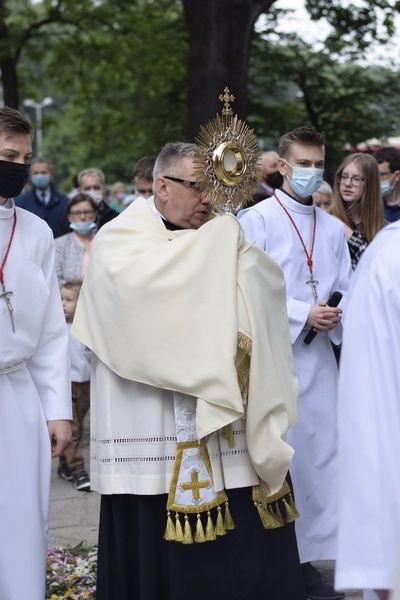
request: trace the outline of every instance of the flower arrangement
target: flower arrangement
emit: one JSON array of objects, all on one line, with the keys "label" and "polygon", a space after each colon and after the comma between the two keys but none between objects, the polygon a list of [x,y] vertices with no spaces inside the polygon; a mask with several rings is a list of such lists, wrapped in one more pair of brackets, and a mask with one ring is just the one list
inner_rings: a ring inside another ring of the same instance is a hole
[{"label": "flower arrangement", "polygon": [[74,600],[95,599],[96,591],[97,555],[97,548],[93,547],[87,547],[80,543],[78,546],[61,548],[63,547],[49,549],[47,553],[47,576],[46,599],[51,600],[60,600],[69,599]]}]

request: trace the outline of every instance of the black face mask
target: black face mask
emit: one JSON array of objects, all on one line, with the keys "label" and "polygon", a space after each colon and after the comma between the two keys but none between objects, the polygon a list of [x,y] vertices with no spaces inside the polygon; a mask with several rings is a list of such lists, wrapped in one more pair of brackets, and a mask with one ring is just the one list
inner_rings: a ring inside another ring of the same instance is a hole
[{"label": "black face mask", "polygon": [[28,180],[30,165],[28,164],[23,164],[0,160],[0,197],[7,199],[19,196]]},{"label": "black face mask", "polygon": [[267,175],[266,180],[267,184],[271,186],[271,187],[275,189],[280,188],[283,183],[283,177],[278,170],[277,172],[270,173]]}]

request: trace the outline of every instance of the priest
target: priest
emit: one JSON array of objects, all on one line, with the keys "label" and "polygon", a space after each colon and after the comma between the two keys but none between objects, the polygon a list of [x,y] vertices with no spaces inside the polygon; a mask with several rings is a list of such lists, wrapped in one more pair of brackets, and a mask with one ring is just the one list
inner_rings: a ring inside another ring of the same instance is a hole
[{"label": "priest", "polygon": [[43,600],[45,595],[47,539],[51,462],[51,458],[60,454],[70,437],[71,402],[70,397],[68,338],[55,271],[55,251],[52,231],[42,219],[15,206],[13,198],[20,194],[28,178],[30,160],[32,153],[31,141],[32,129],[30,122],[19,112],[4,106],[0,111],[0,319],[1,333],[0,356],[0,469],[3,481],[0,494],[0,599],[17,600],[28,596],[31,600]]},{"label": "priest", "polygon": [[[299,383],[299,420],[288,433],[288,442],[296,449],[291,471],[300,517],[295,524],[308,597],[314,599],[334,599],[343,597],[343,593],[336,593],[320,576],[310,561],[331,560],[336,558],[337,504],[337,464],[336,393],[338,370],[331,343],[340,344],[342,335],[341,308],[325,305],[333,292],[338,291],[343,295],[343,304],[350,282],[351,268],[347,246],[342,225],[316,206],[312,196],[322,182],[325,161],[324,136],[312,127],[300,127],[282,136],[279,146],[279,169],[284,179],[282,188],[275,191],[274,196],[240,212],[238,217],[247,237],[251,239],[282,267],[286,282],[286,298],[294,360]],[[304,343],[309,330],[316,334],[310,343]]]},{"label": "priest", "polygon": [[195,179],[195,147],[191,144],[169,143],[159,152],[154,169],[154,197],[138,199],[96,236],[72,331],[93,352],[91,407],[91,487],[101,493],[97,600],[139,600],[225,598],[306,600],[293,525],[296,513],[287,470],[294,452],[285,441],[287,429],[296,419],[297,385],[291,351],[282,271],[279,266],[246,238],[234,215],[220,215],[210,220],[211,204]]},{"label": "priest", "polygon": [[338,395],[339,469],[339,526],[336,583],[339,589],[365,589],[364,598],[370,600],[387,600],[399,570],[400,548],[400,480],[398,460],[400,453],[400,374],[398,366],[400,351],[400,262],[394,259],[400,253],[400,220],[382,229],[367,249],[357,268],[346,312]]}]

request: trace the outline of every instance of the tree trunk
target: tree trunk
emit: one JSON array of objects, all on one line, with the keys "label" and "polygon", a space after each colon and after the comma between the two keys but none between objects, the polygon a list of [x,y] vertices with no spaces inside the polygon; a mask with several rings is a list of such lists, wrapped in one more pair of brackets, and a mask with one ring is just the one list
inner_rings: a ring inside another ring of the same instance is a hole
[{"label": "tree trunk", "polygon": [[19,109],[19,96],[17,72],[17,60],[9,56],[9,57],[0,57],[0,69],[2,81],[4,105],[15,109]]},{"label": "tree trunk", "polygon": [[276,0],[182,0],[188,29],[189,42],[188,89],[188,139],[193,142],[203,124],[220,112],[223,106],[219,98],[226,86],[234,96],[233,110],[240,118],[245,119],[247,115],[247,83],[248,65],[251,37],[255,21],[262,11],[269,9]]},{"label": "tree trunk", "polygon": [[12,56],[12,46],[10,38],[10,33],[6,23],[6,19],[8,12],[6,8],[6,4],[4,0],[0,0],[0,71],[2,83],[4,105],[13,108],[18,109],[19,101],[18,87],[17,70],[17,64],[18,60]]}]

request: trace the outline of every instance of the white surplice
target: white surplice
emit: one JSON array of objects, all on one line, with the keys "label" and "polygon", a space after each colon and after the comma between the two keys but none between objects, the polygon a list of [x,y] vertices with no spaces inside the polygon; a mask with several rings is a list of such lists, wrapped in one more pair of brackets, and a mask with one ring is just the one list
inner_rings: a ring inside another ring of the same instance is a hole
[{"label": "white surplice", "polygon": [[[338,557],[336,569],[336,587],[342,589],[392,589],[399,563],[400,543],[400,365],[400,220],[380,231],[365,252],[357,268],[345,318],[345,333],[341,358],[341,372],[339,382],[338,419],[339,433],[339,516]],[[372,591],[365,591],[365,597],[372,598]]]},{"label": "white surplice", "polygon": [[[71,419],[71,408],[67,333],[54,266],[54,242],[51,230],[43,220],[22,209],[17,209],[17,222],[14,237],[4,269],[5,290],[11,291],[10,300],[14,310],[15,332],[13,332],[5,299],[0,297],[0,469],[2,480],[0,492],[0,600],[20,600],[28,597],[32,600],[43,600],[45,593],[45,578],[51,458],[50,442],[46,420]],[[14,203],[10,199],[4,206],[0,206],[0,262],[5,254],[13,223]],[[7,374],[1,371],[22,364],[26,360],[26,366]]]},{"label": "white surplice", "polygon": [[[337,450],[336,417],[337,366],[330,341],[340,344],[343,326],[338,325],[329,333],[319,333],[309,345],[304,344],[304,329],[313,299],[311,287],[306,283],[310,277],[306,256],[298,235],[288,216],[275,198],[271,197],[239,213],[238,217],[247,237],[252,239],[282,267],[285,276],[287,291],[287,305],[295,366],[299,384],[298,421],[288,432],[287,441],[296,450],[290,469],[294,487],[296,504],[301,517],[295,522],[301,562],[334,559],[336,555],[337,509]],[[313,257],[313,270],[317,285],[318,301],[327,300],[334,291],[340,291],[344,295],[340,306],[344,307],[352,273],[349,254],[342,223],[316,207],[316,230]],[[314,205],[303,205],[287,195],[281,190],[277,190],[276,194],[292,216],[309,252],[312,244]]]}]

